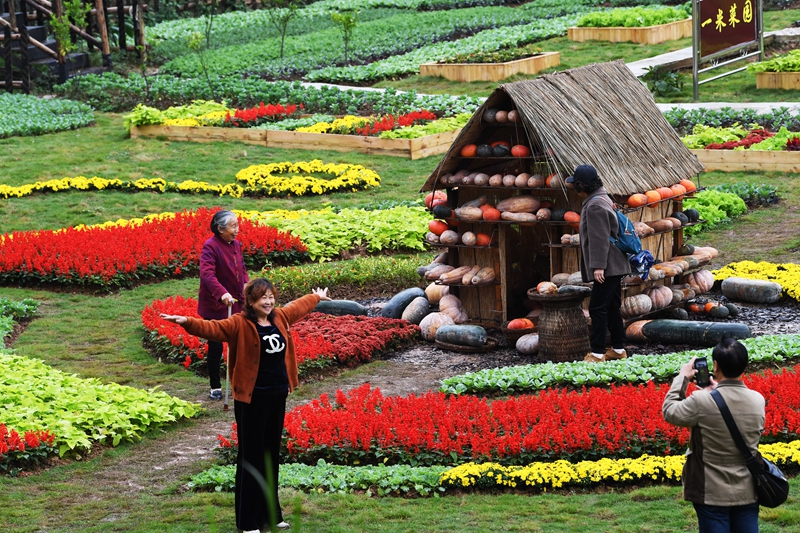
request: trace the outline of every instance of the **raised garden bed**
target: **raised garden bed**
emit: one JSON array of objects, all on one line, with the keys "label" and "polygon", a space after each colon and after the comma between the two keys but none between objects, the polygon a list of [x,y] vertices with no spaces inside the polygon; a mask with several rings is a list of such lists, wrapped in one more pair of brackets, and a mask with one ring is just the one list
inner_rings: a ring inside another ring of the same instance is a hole
[{"label": "raised garden bed", "polygon": [[370,154],[376,154],[409,158],[413,160],[439,154],[445,153],[460,132],[461,129],[413,139],[384,139],[376,137],[269,130],[210,127],[195,127],[151,125],[131,127],[131,138],[146,137],[164,137],[170,140],[202,142],[235,141],[275,148],[321,150],[330,150],[346,152],[354,151]]},{"label": "raised garden bed", "polygon": [[705,170],[736,171],[746,170],[767,171],[800,172],[800,152],[796,151],[733,150],[701,150],[693,149],[692,152],[697,156],[699,161],[705,166]]},{"label": "raised garden bed", "polygon": [[615,42],[631,42],[639,44],[656,44],[671,40],[675,40],[692,36],[692,18],[666,24],[643,27],[568,27],[568,36],[570,40],[578,42],[593,40]]},{"label": "raised garden bed", "polygon": [[545,52],[540,54],[526,58],[500,63],[426,63],[420,65],[420,75],[440,77],[453,81],[465,82],[482,81],[500,81],[516,74],[535,74],[540,71],[560,64],[560,52]]},{"label": "raised garden bed", "polygon": [[780,89],[795,90],[800,89],[800,72],[758,72],[756,75],[756,83],[757,89]]}]

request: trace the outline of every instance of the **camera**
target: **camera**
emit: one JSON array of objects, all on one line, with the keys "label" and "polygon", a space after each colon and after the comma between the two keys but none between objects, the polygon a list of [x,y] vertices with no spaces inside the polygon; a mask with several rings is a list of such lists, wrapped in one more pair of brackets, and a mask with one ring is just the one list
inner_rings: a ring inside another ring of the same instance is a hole
[{"label": "camera", "polygon": [[700,357],[695,360],[693,367],[697,370],[695,377],[696,385],[701,388],[709,387],[710,383],[710,376],[706,357]]}]

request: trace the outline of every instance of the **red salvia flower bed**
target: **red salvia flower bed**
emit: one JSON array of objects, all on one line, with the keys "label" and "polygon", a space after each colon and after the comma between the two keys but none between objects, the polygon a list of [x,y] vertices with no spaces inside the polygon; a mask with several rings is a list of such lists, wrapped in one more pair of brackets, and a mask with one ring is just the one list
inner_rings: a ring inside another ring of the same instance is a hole
[{"label": "red salvia flower bed", "polygon": [[[202,244],[210,237],[209,220],[218,209],[200,208],[196,212],[184,211],[169,219],[146,222],[138,226],[116,226],[112,227],[18,232],[3,235],[0,241],[0,285],[27,285],[41,283],[51,283],[70,286],[85,286],[110,290],[119,287],[130,287],[148,278],[159,279],[188,275],[198,272]],[[288,233],[244,219],[240,221],[241,232],[238,237],[248,266],[259,268],[268,261],[283,264],[296,262],[306,257],[306,247],[299,239]]]},{"label": "red salvia flower bed", "polygon": [[9,430],[5,424],[0,423],[0,475],[7,474],[14,475],[45,460],[47,456],[55,452],[53,445],[56,436],[47,430],[25,431],[22,436],[14,429]]},{"label": "red salvia flower bed", "polygon": [[[613,386],[607,389],[595,388],[581,391],[549,390],[537,394],[492,401],[472,396],[447,396],[438,392],[402,397],[385,397],[367,384],[345,394],[339,391],[334,403],[326,396],[287,412],[285,450],[290,460],[312,464],[321,458],[331,462],[350,464],[383,463],[446,464],[468,460],[490,460],[513,464],[552,459],[597,459],[603,457],[634,457],[644,453],[667,454],[686,446],[690,430],[673,426],[663,421],[661,408],[668,386],[650,384]],[[747,385],[767,397],[765,441],[797,438],[800,428],[800,387],[795,368],[790,371],[746,378]]]},{"label": "red salvia flower bed", "polygon": [[401,115],[396,118],[392,115],[386,115],[371,122],[356,130],[356,134],[366,136],[376,136],[385,131],[390,131],[397,128],[405,127],[417,124],[421,124],[437,119],[436,115],[429,111],[425,110],[421,110]]},{"label": "red salvia flower bed", "polygon": [[[415,340],[419,334],[419,327],[398,319],[327,315],[322,313],[312,313],[290,328],[295,343],[300,373],[329,366],[336,363],[351,366],[370,361],[373,355]],[[160,313],[198,317],[196,299],[175,296],[162,300],[157,300],[143,309],[141,316],[143,326],[148,333],[146,339],[157,358],[182,365],[199,373],[205,373],[205,356],[207,352],[207,342],[203,339],[190,335],[179,325],[160,319]]]},{"label": "red salvia flower bed", "polygon": [[232,117],[229,111],[225,117],[223,126],[250,128],[269,122],[276,122],[290,117],[303,108],[303,105],[288,104],[285,106],[281,104],[273,104],[265,105],[262,101],[259,106],[254,107],[250,109],[236,109]]}]

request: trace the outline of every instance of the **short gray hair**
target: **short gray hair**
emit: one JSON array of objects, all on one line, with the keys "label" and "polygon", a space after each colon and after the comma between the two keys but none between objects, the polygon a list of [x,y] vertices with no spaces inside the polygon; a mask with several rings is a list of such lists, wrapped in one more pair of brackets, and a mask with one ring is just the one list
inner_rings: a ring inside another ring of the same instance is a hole
[{"label": "short gray hair", "polygon": [[220,235],[221,231],[225,229],[231,222],[237,218],[235,214],[231,211],[227,210],[221,210],[214,215],[211,222],[211,231],[216,235]]}]

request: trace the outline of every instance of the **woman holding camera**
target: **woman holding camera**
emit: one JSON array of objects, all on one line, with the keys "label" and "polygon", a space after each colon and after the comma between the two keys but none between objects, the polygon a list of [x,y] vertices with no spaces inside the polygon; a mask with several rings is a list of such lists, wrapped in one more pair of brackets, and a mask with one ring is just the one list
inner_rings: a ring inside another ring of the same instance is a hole
[{"label": "woman holding camera", "polygon": [[[282,530],[291,527],[283,519],[278,497],[279,459],[287,396],[298,384],[298,364],[290,326],[311,312],[320,300],[330,300],[325,289],[318,288],[283,307],[275,308],[277,292],[271,282],[260,277],[251,281],[244,287],[243,311],[224,320],[204,320],[183,316],[162,314],[161,318],[181,325],[188,333],[211,340],[229,343],[229,367],[234,400],[234,411],[237,424],[238,449],[235,494],[236,526],[247,533],[258,533],[261,529],[268,531],[272,525]],[[266,482],[266,495],[261,488],[261,481]],[[269,509],[274,504],[274,512]]]},{"label": "woman holding camera", "polygon": [[686,394],[689,383],[697,374],[696,357],[682,366],[663,402],[662,411],[665,420],[674,425],[691,428],[691,437],[682,476],[684,498],[693,503],[698,519],[700,533],[757,533],[759,508],[752,475],[746,466],[744,458],[736,445],[717,405],[710,392],[716,389],[725,400],[748,448],[756,456],[765,421],[765,400],[758,392],[750,390],[740,379],[748,363],[747,348],[734,338],[725,338],[712,350],[713,376],[705,388],[696,390],[687,398]]}]

